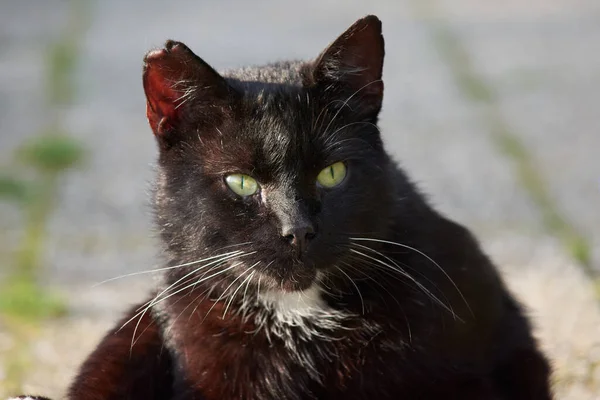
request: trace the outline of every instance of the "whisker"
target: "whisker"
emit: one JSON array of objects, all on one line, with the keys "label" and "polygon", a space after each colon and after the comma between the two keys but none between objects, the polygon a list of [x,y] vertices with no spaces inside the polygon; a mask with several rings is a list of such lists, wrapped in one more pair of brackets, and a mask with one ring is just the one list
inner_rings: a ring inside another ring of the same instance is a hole
[{"label": "whisker", "polygon": [[375,83],[381,82],[381,80],[379,79],[370,82],[358,89],[344,101],[342,105],[337,111],[334,115],[334,116],[329,122],[324,131],[326,133],[331,125],[335,120],[343,108],[348,105],[348,102],[356,95],[361,91],[367,87]]},{"label": "whisker", "polygon": [[240,261],[239,263],[235,263],[228,267],[224,269],[199,280],[191,284],[172,293],[171,293],[167,296],[162,298],[153,304],[151,304],[151,306],[155,305],[181,292],[186,290],[191,287],[195,287],[198,284],[215,277],[228,271],[242,264]]},{"label": "whisker", "polygon": [[[401,304],[400,303],[394,295],[383,285],[378,281],[368,274],[364,272],[359,268],[349,263],[342,261],[341,260],[340,264],[364,276],[369,280],[373,282],[388,293],[396,302],[399,306]],[[376,272],[380,272],[380,270],[378,269],[374,271],[369,271],[374,273]],[[389,273],[390,272],[384,270],[383,272]],[[385,301],[383,297],[381,298]]]},{"label": "whisker", "polygon": [[[219,255],[206,258],[173,266],[158,268],[149,270],[141,271],[130,273],[115,277],[107,279],[98,283],[96,283],[91,287],[93,288],[109,282],[124,278],[146,274],[148,274],[170,270],[184,267],[197,264],[198,263],[210,260],[216,258],[239,252],[244,252],[240,250],[237,250],[232,252],[226,253]],[[247,242],[236,245],[227,246],[225,247],[229,247],[247,244],[252,242]]]},{"label": "whisker", "polygon": [[248,272],[250,268],[248,268],[233,280],[221,294],[213,304],[205,315],[201,323],[203,323],[212,310],[216,305],[223,297],[235,282],[242,276],[247,272]]},{"label": "whisker", "polygon": [[260,287],[262,276],[263,275],[259,275],[259,278],[257,284],[257,299],[260,295]]},{"label": "whisker", "polygon": [[[192,302],[186,306],[186,309],[193,304],[195,304],[195,306],[188,318],[188,324],[190,320],[194,315],[203,301],[207,298],[211,296],[210,295],[215,286],[220,286],[223,281],[225,281],[226,277],[221,278],[216,284],[211,287],[206,288],[206,289],[197,296],[196,296]],[[202,296],[204,297],[201,301],[197,300]]]},{"label": "whisker", "polygon": [[[178,293],[179,292],[195,286],[196,283],[187,286],[180,290],[165,297],[161,298],[159,296],[155,296],[154,299],[146,303],[147,304],[144,309],[135,314],[132,318],[125,322],[119,330],[121,329],[129,323],[134,319],[139,316],[138,320],[134,329],[132,336],[132,341],[130,349],[130,353],[132,351],[133,347],[137,341],[135,338],[139,325],[145,314],[155,305]],[[217,267],[221,264],[216,264],[218,265],[214,267]],[[194,279],[191,279],[186,282],[188,282]]]},{"label": "whisker", "polygon": [[438,298],[419,282],[415,279],[409,274],[403,270],[396,264],[397,268],[376,258],[372,257],[354,249],[350,249],[351,252],[361,255],[393,270],[399,273],[403,276],[407,278],[417,286],[421,290],[441,306],[453,315],[453,318],[458,319],[462,321],[454,312],[451,306],[447,305]]},{"label": "whisker", "polygon": [[[176,281],[154,297],[154,298],[138,308],[139,311],[131,318],[124,323],[119,329],[119,331],[135,319],[139,317],[138,321],[134,330],[132,340],[132,348],[134,343],[133,338],[134,339],[140,322],[144,315],[150,308],[172,296],[196,284],[196,282],[192,285],[188,285],[182,289],[180,289],[173,293],[171,293],[167,296],[163,297],[165,293],[172,289],[174,286],[191,275],[196,273],[202,269],[216,263],[217,264],[247,255],[252,254],[256,252],[246,253],[237,251],[233,254],[229,253],[220,256],[220,258],[197,268]],[[225,271],[230,269],[239,264],[234,264],[234,265],[222,271],[212,275],[202,280],[205,280],[215,276]],[[209,257],[208,259],[216,258],[214,257]]]},{"label": "whisker", "polygon": [[[194,277],[190,277],[190,275],[194,274],[203,269],[215,263],[217,267],[222,263],[230,259],[235,258],[232,254],[231,256],[223,256],[223,258],[199,267],[195,269],[191,272],[170,285],[165,289],[161,292],[157,294],[154,298],[141,305],[136,311],[140,311],[141,309],[152,305],[152,303],[156,300],[166,292],[170,290],[175,289],[184,285],[194,279]],[[240,255],[244,253],[243,252],[238,254]],[[213,269],[212,266],[209,271]],[[189,278],[186,280],[184,279]]]},{"label": "whisker", "polygon": [[344,129],[354,125],[369,125],[373,127],[378,131],[380,130],[376,125],[370,122],[364,121],[358,121],[356,122],[348,123],[337,129],[329,135],[325,141],[325,145],[327,150],[333,149],[334,145],[338,146],[347,141],[357,141],[362,143],[371,147],[370,143],[363,139],[357,138],[348,138],[341,140],[336,140],[336,134]]},{"label": "whisker", "polygon": [[[237,293],[249,279],[253,276],[254,272],[251,273],[253,274],[248,275],[248,277],[239,284],[238,287],[233,293],[230,297],[223,314],[221,319],[225,319],[226,314],[234,299]],[[243,274],[244,274],[255,267],[257,265],[261,262],[257,262],[257,263],[247,269]]]},{"label": "whisker", "polygon": [[457,291],[461,297],[465,304],[469,310],[472,316],[475,316],[468,302],[458,287],[453,280],[443,268],[433,259],[423,252],[413,247],[403,244],[395,242],[385,240],[369,238],[355,238],[349,238],[352,240],[377,242],[389,244],[405,248],[416,252],[424,257],[432,263],[441,271],[454,287]]},{"label": "whisker", "polygon": [[348,278],[351,283],[353,284],[356,289],[361,301],[362,312],[363,316],[365,313],[365,309],[364,300],[359,288],[349,275],[342,270],[339,266],[335,265],[335,268]]},{"label": "whisker", "polygon": [[[437,285],[430,279],[422,273],[416,269],[412,268],[408,265],[403,263],[398,263],[394,260],[380,252],[370,247],[366,246],[356,243],[352,243],[352,246],[358,246],[358,247],[372,252],[384,258],[400,268],[404,270],[402,267],[412,270],[434,287],[434,288],[438,290],[442,297],[449,303],[450,303],[448,299],[445,295],[443,291],[439,289]],[[407,274],[409,272],[405,270]]]},{"label": "whisker", "polygon": [[[344,262],[342,262],[345,266],[352,269],[365,275],[376,284],[388,293],[388,294],[397,304],[404,317],[407,327],[407,331],[409,338],[409,342],[413,343],[412,342],[412,333],[409,320],[399,300],[383,285],[376,279],[375,279],[368,274],[364,273],[360,269],[356,267],[351,264]],[[382,270],[378,270],[380,269],[371,272],[378,272]],[[384,270],[382,271],[389,274],[389,272]],[[384,302],[385,304],[385,299]]]},{"label": "whisker", "polygon": [[[225,261],[237,258],[243,256],[252,254],[253,253],[235,252],[235,254],[223,256],[217,260],[211,262],[193,270],[177,280],[166,288],[155,297],[159,298],[163,295],[170,290],[177,284],[183,280],[197,273],[202,269],[214,264],[218,264]],[[180,291],[174,292],[179,294]],[[150,304],[151,307],[154,304]]]},{"label": "whisker", "polygon": [[246,304],[247,306],[246,298],[247,292],[249,288],[251,279],[253,278],[257,271],[253,271],[249,279],[246,280],[246,287],[243,294],[242,301],[243,318],[245,321]]},{"label": "whisker", "polygon": [[[134,319],[139,316],[138,321],[135,326],[132,338],[132,346],[130,351],[135,343],[133,340],[136,334],[139,324],[146,312],[154,306],[181,292],[197,285],[197,281],[192,284],[190,284],[181,289],[177,290],[177,291],[159,299],[156,297],[149,305],[145,307],[143,311],[139,312],[126,322],[120,329],[121,329]],[[201,281],[205,281],[212,278],[217,276],[241,264],[241,262],[232,265],[201,280]]]}]

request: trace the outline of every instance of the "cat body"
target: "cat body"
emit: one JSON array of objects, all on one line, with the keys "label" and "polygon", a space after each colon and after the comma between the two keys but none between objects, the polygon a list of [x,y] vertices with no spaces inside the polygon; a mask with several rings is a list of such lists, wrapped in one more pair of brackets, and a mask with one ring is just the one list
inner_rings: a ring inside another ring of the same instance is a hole
[{"label": "cat body", "polygon": [[167,259],[161,288],[145,303],[134,308],[110,331],[82,366],[68,393],[71,400],[349,399],[551,400],[548,363],[536,347],[527,319],[470,232],[436,212],[385,151],[376,123],[382,102],[383,39],[379,20],[371,15],[356,22],[313,62],[284,62],[219,74],[181,43],[169,41],[163,49],[150,52],[145,59],[144,78],[148,119],[159,146],[159,171],[154,197],[157,224]]},{"label": "cat body", "polygon": [[[260,300],[243,310],[229,310],[223,319],[226,303],[197,302],[196,295],[175,296],[158,310],[146,313],[136,327],[137,318],[109,334],[84,365],[71,390],[70,399],[86,399],[89,393],[99,393],[102,399],[449,399],[551,399],[547,386],[548,366],[535,348],[519,308],[509,296],[503,295],[491,266],[478,251],[460,253],[475,244],[463,229],[446,220],[448,232],[438,234],[447,239],[451,233],[455,238],[446,259],[458,258],[460,265],[445,264],[457,284],[461,272],[452,271],[453,267],[466,268],[462,274],[473,276],[470,265],[489,268],[487,273],[477,274],[478,286],[462,293],[468,299],[478,299],[467,307],[459,294],[444,300],[458,305],[450,312],[417,291],[406,296],[399,293],[394,277],[377,277],[379,284],[373,286],[356,280],[368,317],[362,314],[361,300],[353,293],[331,299],[324,292],[318,297],[313,286],[302,293],[282,295],[278,298]],[[428,263],[406,253],[400,260],[415,267]],[[116,327],[119,328],[139,312],[137,307]],[[429,278],[440,279],[433,273]]]}]

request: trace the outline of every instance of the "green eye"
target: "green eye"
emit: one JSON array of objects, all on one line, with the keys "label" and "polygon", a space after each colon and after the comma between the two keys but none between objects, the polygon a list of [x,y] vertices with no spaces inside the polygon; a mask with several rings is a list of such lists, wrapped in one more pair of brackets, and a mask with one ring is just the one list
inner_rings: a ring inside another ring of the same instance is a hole
[{"label": "green eye", "polygon": [[252,195],[256,193],[258,189],[258,185],[257,181],[253,178],[247,175],[243,174],[233,174],[226,176],[225,181],[231,190],[238,195],[244,197]]},{"label": "green eye", "polygon": [[344,179],[346,177],[347,171],[345,164],[342,162],[337,162],[323,169],[319,174],[317,178],[317,182],[322,186],[326,188],[332,188],[339,185]]}]

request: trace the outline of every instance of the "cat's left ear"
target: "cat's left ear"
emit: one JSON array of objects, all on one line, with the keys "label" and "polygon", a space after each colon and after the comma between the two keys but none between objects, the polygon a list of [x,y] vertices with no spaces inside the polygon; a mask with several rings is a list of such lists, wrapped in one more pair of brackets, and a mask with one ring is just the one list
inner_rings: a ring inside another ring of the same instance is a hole
[{"label": "cat's left ear", "polygon": [[149,123],[160,145],[168,148],[184,138],[187,130],[204,126],[213,126],[224,120],[236,93],[227,83],[223,77],[182,43],[168,40],[163,48],[149,52],[144,60],[143,84],[147,102],[146,112]]},{"label": "cat's left ear", "polygon": [[385,52],[381,21],[375,15],[369,15],[357,21],[328,47],[321,54],[314,63],[310,82],[328,88],[340,88],[349,96],[361,100],[361,108],[364,112],[375,115],[380,111],[383,98],[383,90],[382,71]]}]

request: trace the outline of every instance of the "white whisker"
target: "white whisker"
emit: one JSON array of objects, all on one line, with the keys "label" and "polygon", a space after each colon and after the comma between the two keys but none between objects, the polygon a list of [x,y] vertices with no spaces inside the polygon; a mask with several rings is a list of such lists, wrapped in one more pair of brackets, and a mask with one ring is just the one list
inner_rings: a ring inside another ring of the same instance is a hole
[{"label": "white whisker", "polygon": [[[240,250],[237,250],[232,252],[226,253],[219,255],[206,258],[173,266],[166,267],[153,269],[144,271],[140,271],[122,275],[105,280],[94,284],[92,288],[102,285],[109,282],[124,278],[129,277],[160,272],[184,267],[197,264],[206,261],[216,258],[239,252],[244,252]],[[248,244],[252,242],[249,242],[238,244],[241,245]],[[225,246],[228,247],[233,247],[231,246]]]},{"label": "white whisker", "polygon": [[362,311],[363,316],[365,313],[365,306],[363,297],[357,285],[356,284],[348,274],[343,271],[340,267],[336,265],[335,268],[348,278],[351,283],[353,284],[356,289],[361,301]]},{"label": "white whisker", "polygon": [[[226,306],[221,319],[225,319],[226,314],[234,299],[237,293],[249,279],[253,276],[254,272],[252,274],[248,275],[248,277],[239,284],[237,289],[236,289],[230,297],[230,298]],[[252,266],[250,267],[240,275],[240,277],[247,272],[251,270],[257,265],[261,262],[259,261]],[[236,280],[240,278],[238,276],[238,278]]]},{"label": "white whisker", "polygon": [[326,133],[331,125],[335,120],[343,108],[348,105],[348,102],[356,95],[361,91],[367,87],[375,83],[381,82],[381,78],[370,82],[358,89],[344,101],[342,105],[337,111],[334,115],[334,116],[329,122],[324,131]]},{"label": "white whisker", "polygon": [[393,266],[376,258],[363,253],[359,251],[354,249],[350,249],[351,252],[355,253],[372,260],[395,271],[399,273],[403,276],[407,278],[426,294],[433,300],[453,315],[453,318],[458,319],[462,321],[454,312],[451,305],[447,305],[443,302],[424,286],[396,264],[396,268]]},{"label": "white whisker", "polygon": [[403,244],[395,242],[385,240],[369,238],[349,238],[352,240],[377,242],[389,244],[405,248],[416,252],[427,259],[437,267],[445,276],[455,288],[459,294],[472,315],[474,315],[472,310],[463,294],[455,283],[445,270],[433,259],[423,252],[413,247]]},{"label": "white whisker", "polygon": [[[118,330],[122,329],[132,321],[137,318],[139,318],[133,332],[132,338],[131,351],[135,342],[135,336],[140,323],[147,311],[155,305],[180,292],[198,283],[197,282],[186,286],[182,289],[180,289],[175,292],[163,297],[162,296],[177,284],[191,275],[195,274],[202,269],[214,264],[217,264],[247,255],[253,254],[255,252],[245,253],[242,251],[235,251],[216,256],[210,257],[204,260],[213,259],[219,257],[218,259],[197,268],[185,275],[169,286],[157,295],[150,301],[141,306],[138,310],[140,310],[143,306],[143,310],[139,311],[131,318],[124,323]],[[205,280],[215,276],[225,271],[230,269],[239,264],[234,264],[234,265],[224,270],[210,276],[202,280]]]},{"label": "white whisker", "polygon": [[445,295],[443,291],[439,289],[437,285],[430,279],[425,275],[418,270],[410,267],[410,266],[403,263],[398,263],[394,260],[380,252],[370,247],[366,246],[356,243],[352,243],[352,246],[356,246],[363,249],[370,251],[384,258],[394,264],[408,273],[403,267],[411,270],[416,273],[422,278],[430,284],[436,289],[437,289],[440,295],[449,303],[448,299]]},{"label": "white whisker", "polygon": [[203,323],[212,310],[216,305],[223,297],[235,282],[247,272],[251,269],[249,268],[248,268],[233,280],[221,294],[213,304],[205,315],[202,321]]}]

